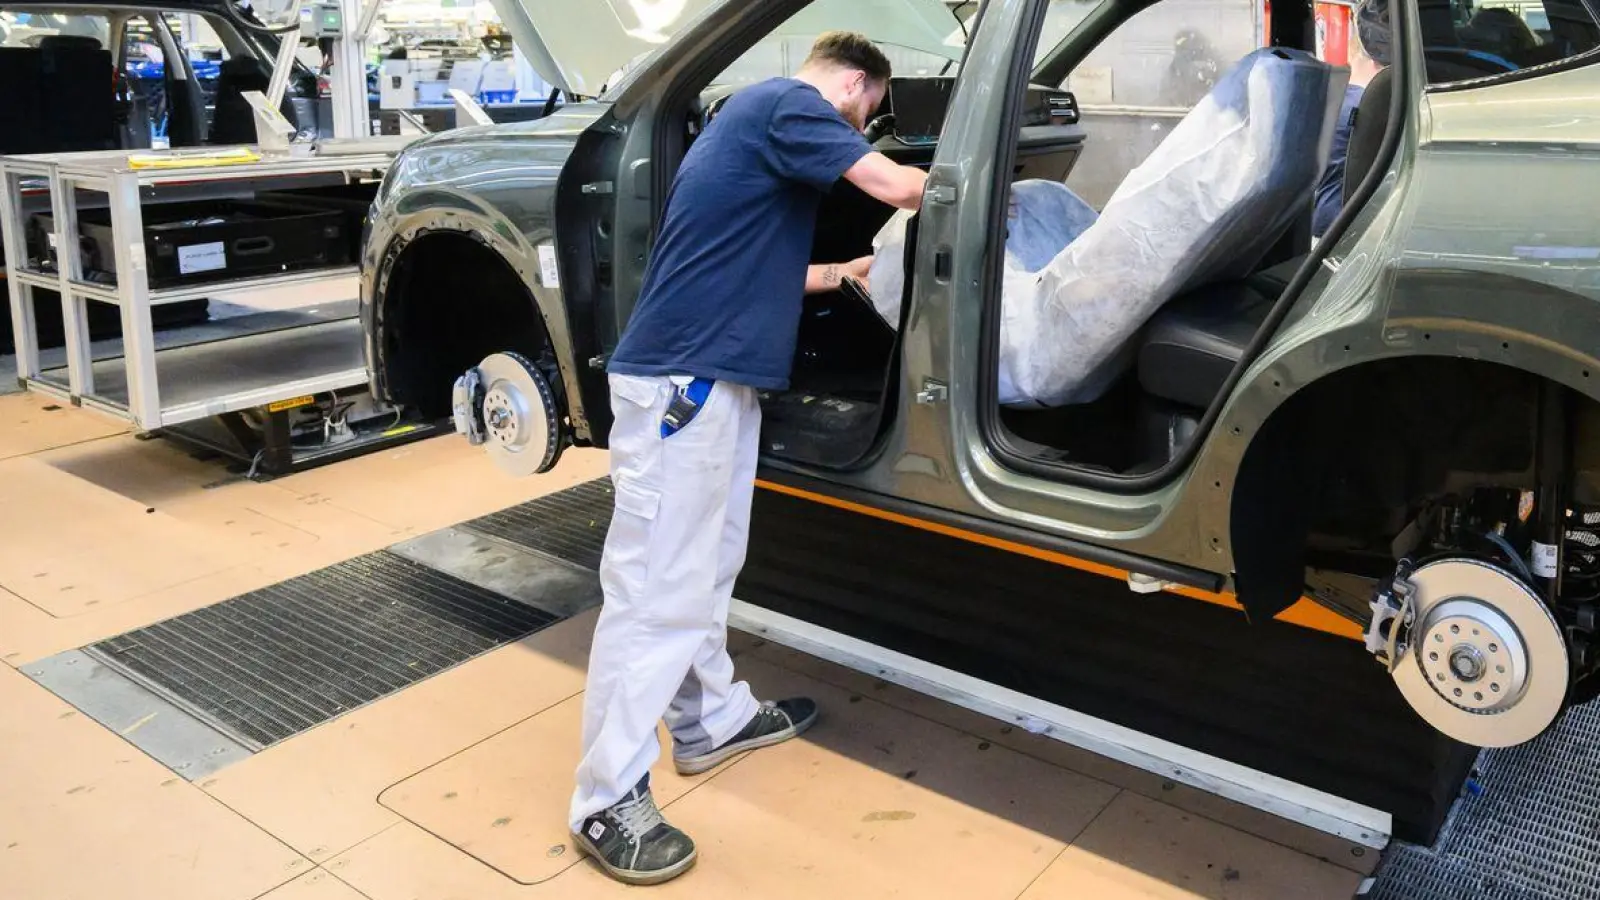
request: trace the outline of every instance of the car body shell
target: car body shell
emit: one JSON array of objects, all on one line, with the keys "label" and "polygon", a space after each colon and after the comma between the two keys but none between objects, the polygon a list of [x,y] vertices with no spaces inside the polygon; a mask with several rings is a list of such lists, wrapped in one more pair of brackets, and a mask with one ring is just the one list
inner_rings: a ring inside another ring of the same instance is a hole
[{"label": "car body shell", "polygon": [[[1425,86],[1418,39],[1398,70],[1406,99],[1400,137],[1377,188],[1319,263],[1284,321],[1227,398],[1212,429],[1183,471],[1146,490],[1108,490],[1020,472],[994,453],[981,423],[983,318],[994,162],[1003,152],[1004,105],[997,94],[1040,9],[1036,0],[991,0],[969,48],[928,184],[955,202],[925,204],[916,254],[917,288],[902,345],[899,398],[886,443],[869,464],[851,471],[813,472],[770,459],[768,469],[809,476],[818,483],[1005,525],[1027,533],[1229,578],[1235,570],[1231,497],[1251,440],[1296,393],[1341,371],[1396,357],[1466,357],[1514,366],[1600,400],[1600,241],[1594,226],[1600,197],[1600,67],[1576,62],[1436,90]],[[573,105],[543,122],[464,130],[425,139],[400,156],[375,207],[363,270],[363,307],[376,392],[385,394],[382,333],[386,273],[409,242],[435,228],[470,231],[517,270],[541,312],[560,366],[576,437],[603,445],[604,380],[595,377],[585,350],[595,336],[573,333],[574,299],[541,280],[536,247],[552,240],[560,250],[565,283],[580,260],[563,248],[569,226],[556,213],[570,154],[587,133],[624,134],[628,118],[646,114],[661,92],[649,83],[677,72],[684,59],[738,23],[719,29],[704,23],[639,71],[612,100]],[[930,382],[948,388],[948,402],[918,403],[915,396]],[[950,277],[931,278],[934,252],[950,253]],[[642,269],[643,257],[619,258],[617,266]],[[615,189],[622,195],[632,188],[619,174]],[[640,157],[636,136],[625,142]]]}]

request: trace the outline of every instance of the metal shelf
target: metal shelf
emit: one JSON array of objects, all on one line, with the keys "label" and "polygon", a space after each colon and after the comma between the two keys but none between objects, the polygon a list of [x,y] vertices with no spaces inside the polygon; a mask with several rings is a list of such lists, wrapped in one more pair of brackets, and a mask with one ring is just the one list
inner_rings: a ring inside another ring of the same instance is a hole
[{"label": "metal shelf", "polygon": [[[392,159],[392,154],[385,152],[285,158],[268,158],[252,163],[157,169],[134,169],[129,161],[133,155],[147,155],[148,151],[115,151],[106,153],[63,154],[56,170],[61,180],[73,182],[77,188],[109,192],[118,176],[135,178],[140,185],[149,186],[290,176],[325,174],[331,172],[386,171]],[[206,148],[211,151],[226,148]]]},{"label": "metal shelf", "polygon": [[[86,298],[118,306],[120,302],[116,286],[77,281],[70,281],[68,290],[75,296]],[[52,290],[58,286],[59,282],[55,285],[51,285]]]},{"label": "metal shelf", "polygon": [[[361,326],[357,319],[345,319],[154,351],[157,373],[165,387],[159,425],[166,427],[269,404],[277,400],[362,386],[368,381],[360,343]],[[81,396],[82,405],[104,412],[127,415],[129,397],[124,358],[119,356],[93,362],[94,394]],[[58,369],[45,375],[66,373]]]},{"label": "metal shelf", "polygon": [[73,402],[69,386],[42,377],[25,379],[22,382],[29,391],[46,395],[69,403]]},{"label": "metal shelf", "polygon": [[359,276],[359,266],[349,265],[333,268],[310,270],[238,279],[229,281],[155,290],[150,293],[150,301],[153,305],[200,299],[271,288],[307,286]]},{"label": "metal shelf", "polygon": [[12,269],[7,272],[7,277],[16,279],[21,283],[40,289],[59,290],[59,280],[57,276],[31,270]]},{"label": "metal shelf", "polygon": [[[143,205],[176,192],[188,198],[235,196],[289,183],[340,182],[355,174],[386,171],[401,143],[379,140],[329,148],[323,155],[275,157],[245,164],[193,165],[161,169],[134,169],[131,158],[146,151],[113,151],[0,158],[0,229],[4,234],[6,259],[26,259],[24,219],[28,208],[43,208],[42,197],[23,197],[42,182],[55,225],[55,246],[76,247],[77,211],[95,206],[110,208],[118,279],[113,285],[85,282],[79,255],[63,253],[61,275],[21,271],[7,283],[17,348],[18,381],[54,395],[60,387],[44,385],[32,300],[35,289],[61,291],[67,365],[51,374],[66,376],[70,399],[151,430],[309,394],[366,384],[360,325],[356,320],[291,329],[268,341],[259,336],[230,338],[199,347],[156,349],[151,307],[267,289],[291,288],[353,278],[360,270],[352,265],[158,289],[150,287],[143,257]],[[88,300],[124,308],[123,356],[110,361],[94,361],[87,324]],[[170,155],[182,160],[185,150]]]},{"label": "metal shelf", "polygon": [[[314,285],[359,276],[359,268],[353,265],[339,267],[300,271],[212,282],[150,291],[148,301],[151,306],[196,300],[223,297],[227,295],[261,290]],[[120,296],[115,283],[109,285],[78,281],[69,283],[73,295],[114,305],[120,305]],[[55,278],[50,278],[48,284],[39,285],[54,290],[59,285]]]}]

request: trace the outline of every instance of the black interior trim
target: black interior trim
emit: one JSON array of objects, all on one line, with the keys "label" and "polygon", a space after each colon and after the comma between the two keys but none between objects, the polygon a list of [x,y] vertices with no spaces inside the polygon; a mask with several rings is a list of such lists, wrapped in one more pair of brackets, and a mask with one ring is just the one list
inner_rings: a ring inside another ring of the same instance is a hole
[{"label": "black interior trim", "polygon": [[1150,576],[1163,581],[1211,592],[1220,592],[1226,583],[1223,575],[1027,529],[1012,525],[819,479],[774,462],[763,461],[760,477],[773,483],[904,516],[1079,559],[1085,561]]},{"label": "black interior trim", "polygon": [[[1111,493],[1133,494],[1155,489],[1173,480],[1193,463],[1220,417],[1223,407],[1246,371],[1260,355],[1300,297],[1319,266],[1378,188],[1399,147],[1406,113],[1406,90],[1392,90],[1382,145],[1375,163],[1335,220],[1280,295],[1204,415],[1195,434],[1176,456],[1158,469],[1136,475],[1121,475],[1089,470],[1074,465],[1031,458],[1017,448],[1003,424],[998,400],[999,302],[986,302],[983,326],[983,351],[980,364],[979,419],[982,439],[999,463],[1015,471],[1055,482],[1083,486]],[[996,165],[991,204],[991,234],[1004,234],[1009,167]],[[1014,68],[1008,80],[1006,120],[1015,122],[1026,85],[1018,83],[1020,65]],[[1001,255],[991,251],[985,265],[986,297],[992,301],[1000,296]],[[1392,3],[1396,34],[1406,35],[1411,11],[1407,3]],[[1005,128],[1002,134],[1002,153],[1016,155],[1016,129]],[[1397,78],[1405,79],[1409,72],[1401,52],[1392,67]],[[1042,15],[1042,3],[1036,11],[1032,40],[1036,41]],[[1019,62],[1032,53],[1018,55]]]},{"label": "black interior trim", "polygon": [[1600,62],[1600,45],[1581,54],[1547,63],[1526,67],[1509,72],[1486,75],[1481,77],[1427,85],[1425,91],[1431,94],[1449,93],[1515,82],[1581,68]]}]

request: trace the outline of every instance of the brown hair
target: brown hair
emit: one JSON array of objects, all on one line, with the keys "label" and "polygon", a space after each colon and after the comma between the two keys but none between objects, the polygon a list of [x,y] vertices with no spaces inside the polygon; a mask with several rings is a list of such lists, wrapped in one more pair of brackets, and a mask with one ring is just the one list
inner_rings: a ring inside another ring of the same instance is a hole
[{"label": "brown hair", "polygon": [[840,31],[831,31],[823,34],[815,41],[805,62],[806,66],[821,63],[863,71],[871,82],[885,84],[891,76],[891,64],[883,52],[866,36],[856,32]]}]

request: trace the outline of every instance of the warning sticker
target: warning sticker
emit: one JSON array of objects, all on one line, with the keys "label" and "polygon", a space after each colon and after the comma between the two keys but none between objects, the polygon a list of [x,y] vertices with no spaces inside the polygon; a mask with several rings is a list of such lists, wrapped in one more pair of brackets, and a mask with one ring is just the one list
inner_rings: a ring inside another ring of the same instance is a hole
[{"label": "warning sticker", "polygon": [[310,395],[303,396],[279,401],[269,404],[267,408],[270,413],[275,413],[310,405],[314,402],[314,397]]},{"label": "warning sticker", "polygon": [[560,287],[560,282],[555,251],[553,244],[542,244],[537,247],[541,273],[541,282],[545,287],[556,288]]}]

